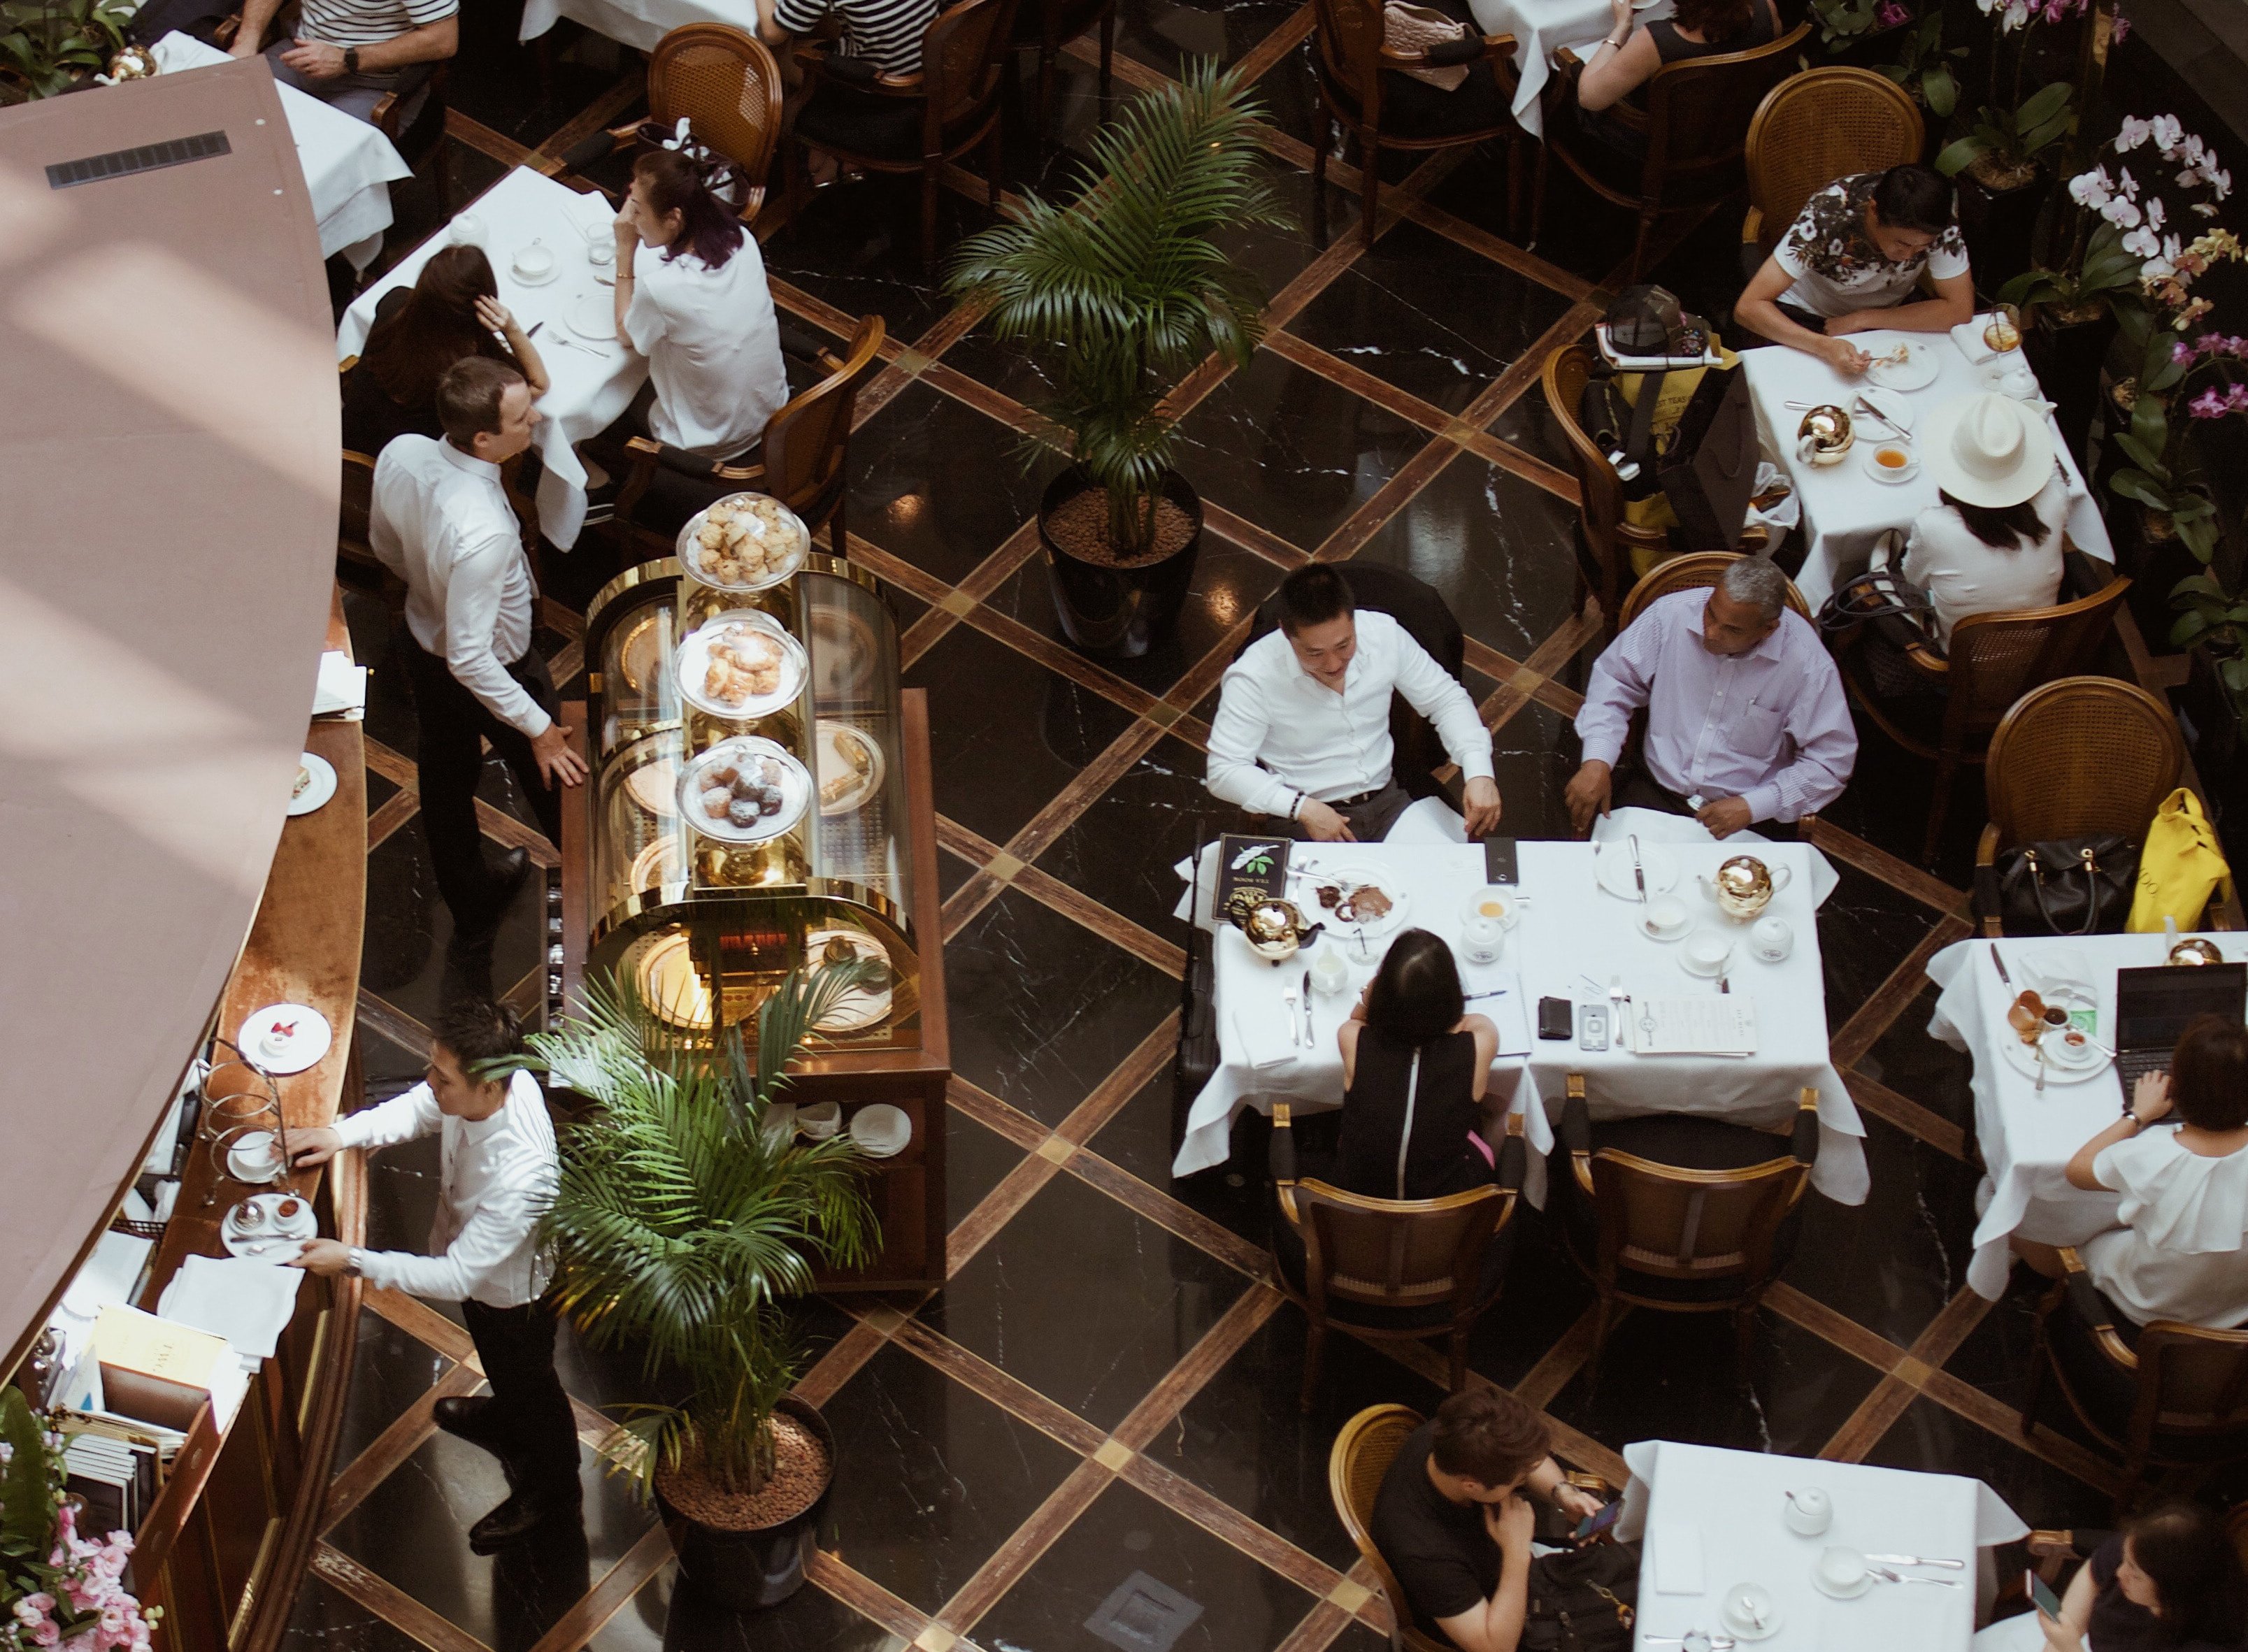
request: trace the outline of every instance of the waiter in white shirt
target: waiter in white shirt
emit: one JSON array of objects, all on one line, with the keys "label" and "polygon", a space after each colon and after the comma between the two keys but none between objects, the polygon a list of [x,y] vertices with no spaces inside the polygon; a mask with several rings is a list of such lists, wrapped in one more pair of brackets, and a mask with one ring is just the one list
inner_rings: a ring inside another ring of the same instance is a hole
[{"label": "waiter in white shirt", "polygon": [[520,373],[489,358],[468,357],[441,379],[435,401],[444,441],[403,435],[383,448],[375,470],[369,538],[376,555],[408,585],[406,660],[417,712],[419,806],[438,887],[453,915],[458,942],[486,945],[529,869],[524,849],[511,850],[496,873],[484,861],[475,805],[485,738],[512,770],[550,841],[559,843],[559,785],[578,785],[587,773],[553,716],[557,703],[545,664],[531,647],[535,586],[498,466],[529,446],[540,416]]},{"label": "waiter in white shirt", "polygon": [[435,1025],[425,1083],[387,1101],[343,1118],[336,1127],[291,1133],[292,1160],[298,1169],[323,1163],[340,1148],[387,1148],[438,1131],[442,1137],[441,1197],[428,1255],[360,1250],[326,1237],[308,1242],[292,1265],[325,1276],[352,1271],[375,1286],[459,1304],[492,1391],[488,1396],[441,1398],[434,1412],[439,1426],[494,1453],[508,1471],[511,1496],[471,1526],[471,1547],[485,1554],[579,1503],[579,1448],[572,1405],[553,1367],[556,1319],[541,1299],[549,1276],[537,1228],[554,1195],[559,1172],[556,1141],[539,1086],[522,1066],[523,1047],[513,1012],[488,999],[458,1001]]},{"label": "waiter in white shirt", "polygon": [[1324,841],[1381,840],[1413,799],[1392,778],[1391,697],[1396,692],[1429,719],[1463,777],[1468,836],[1478,838],[1498,826],[1502,805],[1493,777],[1491,737],[1464,689],[1390,614],[1357,611],[1346,578],[1332,566],[1313,564],[1292,572],[1278,588],[1279,628],[1247,648],[1226,672],[1209,742],[1208,788],[1215,797],[1255,812],[1280,817],[1293,836]]}]

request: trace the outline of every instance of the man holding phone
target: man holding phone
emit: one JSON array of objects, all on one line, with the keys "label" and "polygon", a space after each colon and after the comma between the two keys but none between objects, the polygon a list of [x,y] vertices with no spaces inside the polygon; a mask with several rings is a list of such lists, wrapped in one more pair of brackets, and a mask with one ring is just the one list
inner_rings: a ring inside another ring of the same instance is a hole
[{"label": "man holding phone", "polygon": [[1546,1426],[1538,1413],[1505,1390],[1480,1388],[1453,1395],[1406,1442],[1385,1477],[1369,1523],[1374,1545],[1396,1578],[1414,1621],[1422,1633],[1446,1637],[1463,1652],[1516,1652],[1527,1610],[1535,1512],[1532,1498],[1547,1502],[1581,1525],[1603,1511],[1599,1498],[1567,1483],[1549,1454]]}]

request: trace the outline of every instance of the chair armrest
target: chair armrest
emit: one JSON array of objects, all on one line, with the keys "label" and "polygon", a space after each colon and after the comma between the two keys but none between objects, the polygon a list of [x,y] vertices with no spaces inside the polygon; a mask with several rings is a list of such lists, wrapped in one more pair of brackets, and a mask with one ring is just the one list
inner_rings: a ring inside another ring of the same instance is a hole
[{"label": "chair armrest", "polygon": [[1528,1152],[1522,1116],[1518,1114],[1510,1114],[1497,1160],[1496,1171],[1497,1185],[1506,1193],[1518,1193],[1523,1186],[1527,1169]]},{"label": "chair armrest", "polygon": [[1559,1135],[1569,1155],[1573,1173],[1581,1190],[1589,1196],[1593,1191],[1590,1164],[1592,1144],[1589,1114],[1583,1075],[1573,1073],[1566,1077],[1566,1093]]},{"label": "chair armrest", "polygon": [[796,52],[799,63],[840,81],[871,87],[880,76],[880,69],[870,60],[831,51],[808,51],[800,44]]},{"label": "chair armrest", "polygon": [[1273,1180],[1281,1186],[1292,1186],[1299,1179],[1299,1168],[1292,1121],[1292,1110],[1288,1103],[1275,1103],[1271,1117],[1271,1129],[1268,1152],[1269,1169]]},{"label": "chair armrest", "polygon": [[2082,1552],[2076,1547],[2074,1531],[2037,1530],[2031,1532],[2025,1541],[2028,1553],[2032,1558],[2065,1559],[2080,1558]]},{"label": "chair armrest", "polygon": [[821,336],[807,328],[796,324],[784,317],[778,322],[778,341],[783,354],[805,363],[824,365],[822,359],[827,353],[827,346]]},{"label": "chair armrest", "polygon": [[2102,1354],[2121,1369],[2135,1373],[2138,1364],[2135,1352],[2115,1333],[2109,1311],[2073,1247],[2062,1247],[2058,1253],[2063,1271],[2060,1281],[2069,1306],[2088,1326]]},{"label": "chair armrest", "polygon": [[395,146],[403,135],[398,128],[399,93],[394,88],[382,96],[369,111],[366,118],[368,124],[373,126]]},{"label": "chair armrest", "polygon": [[1578,82],[1586,65],[1571,49],[1565,47],[1557,51],[1552,56],[1552,72],[1541,94],[1541,104],[1549,109],[1565,109],[1577,101]]},{"label": "chair armrest", "polygon": [[597,131],[565,152],[561,158],[566,170],[578,170],[635,141],[641,131],[641,125],[636,122],[623,127]]},{"label": "chair armrest", "polygon": [[1744,245],[1760,245],[1763,220],[1760,208],[1751,204],[1744,215],[1741,239]]},{"label": "chair armrest", "polygon": [[1987,823],[1978,840],[1970,908],[1982,921],[1984,936],[1993,939],[2001,937],[2004,933],[2000,917],[1999,889],[1996,862],[1999,844],[1999,830],[1995,822]]},{"label": "chair armrest", "polygon": [[1791,1139],[1791,1155],[1795,1161],[1807,1168],[1815,1164],[1820,1148],[1820,1135],[1817,1092],[1814,1086],[1806,1086],[1800,1091],[1798,1111],[1793,1122]]}]

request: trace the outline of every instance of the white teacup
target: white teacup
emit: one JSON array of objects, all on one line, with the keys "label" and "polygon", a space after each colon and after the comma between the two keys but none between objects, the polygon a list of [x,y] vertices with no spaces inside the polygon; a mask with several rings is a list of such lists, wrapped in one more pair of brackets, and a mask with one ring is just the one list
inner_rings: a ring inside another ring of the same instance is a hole
[{"label": "white teacup", "polygon": [[833,1137],[840,1128],[841,1110],[840,1102],[827,1101],[800,1105],[796,1110],[795,1120],[797,1127],[808,1139],[819,1140]]},{"label": "white teacup", "polygon": [[1477,917],[1491,920],[1506,928],[1513,928],[1520,918],[1522,897],[1512,888],[1498,885],[1491,885],[1484,888],[1469,901],[1463,913],[1463,922]]},{"label": "white teacup", "polygon": [[1759,1585],[1746,1582],[1734,1586],[1726,1594],[1720,1607],[1722,1618],[1736,1633],[1747,1638],[1762,1639],[1779,1629],[1781,1613],[1779,1604],[1769,1590]]},{"label": "white teacup", "polygon": [[543,281],[552,274],[557,267],[554,254],[539,240],[535,240],[518,250],[512,261],[513,272],[520,278],[533,282]]},{"label": "white teacup", "polygon": [[238,1159],[241,1168],[262,1177],[269,1177],[282,1167],[278,1141],[271,1133],[264,1131],[246,1132],[236,1140],[230,1156]]},{"label": "white teacup", "polygon": [[1835,1546],[1823,1549],[1815,1567],[1817,1581],[1830,1593],[1845,1595],[1860,1592],[1870,1580],[1864,1555],[1854,1549]]},{"label": "white teacup", "polygon": [[1674,895],[1656,895],[1647,903],[1641,917],[1642,927],[1650,936],[1661,940],[1675,940],[1683,934],[1690,921],[1690,914],[1683,901]]},{"label": "white teacup", "polygon": [[1704,929],[1689,937],[1683,944],[1682,962],[1689,972],[1706,977],[1715,977],[1724,970],[1731,958],[1731,944],[1729,937]]},{"label": "white teacup", "polygon": [[1762,961],[1774,963],[1784,960],[1791,954],[1794,939],[1791,925],[1778,917],[1767,916],[1757,922],[1751,930],[1750,943],[1754,955]]},{"label": "white teacup", "polygon": [[1825,1491],[1814,1487],[1786,1492],[1782,1518],[1790,1530],[1800,1535],[1815,1536],[1826,1532],[1833,1521],[1833,1509],[1830,1498]]}]

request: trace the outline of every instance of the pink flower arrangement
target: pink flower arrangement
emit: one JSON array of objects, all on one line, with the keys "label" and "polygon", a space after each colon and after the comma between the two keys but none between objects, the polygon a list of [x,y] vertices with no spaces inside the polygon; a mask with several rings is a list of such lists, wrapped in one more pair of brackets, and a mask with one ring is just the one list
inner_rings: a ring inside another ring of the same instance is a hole
[{"label": "pink flower arrangement", "polygon": [[[122,1581],[134,1546],[129,1533],[116,1531],[98,1540],[78,1533],[76,1499],[65,1497],[61,1433],[49,1433],[31,1414],[18,1388],[0,1392],[0,1432],[4,1432],[4,1477],[0,1477],[0,1513],[12,1531],[22,1534],[27,1523],[20,1501],[31,1501],[31,1530],[45,1525],[51,1532],[44,1562],[36,1549],[12,1548],[0,1557],[0,1652],[151,1652],[151,1636],[161,1608],[143,1609]],[[24,1452],[36,1459],[34,1471],[24,1473]]]}]

